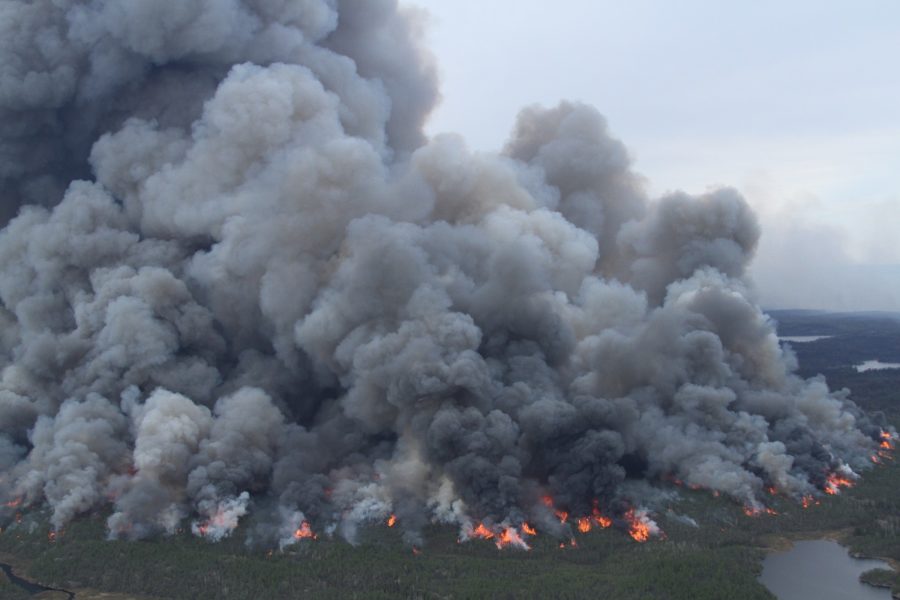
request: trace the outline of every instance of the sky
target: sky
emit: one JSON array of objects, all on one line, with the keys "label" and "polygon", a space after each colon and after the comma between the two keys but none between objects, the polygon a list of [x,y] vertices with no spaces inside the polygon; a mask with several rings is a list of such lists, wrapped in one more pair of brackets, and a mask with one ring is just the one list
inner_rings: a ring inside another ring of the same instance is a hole
[{"label": "sky", "polygon": [[435,55],[441,77],[443,101],[428,121],[429,134],[451,131],[462,134],[473,151],[501,149],[521,107],[531,104],[554,105],[564,98],[594,104],[607,118],[612,132],[629,146],[636,170],[646,177],[648,190],[654,198],[676,189],[695,193],[726,184],[738,188],[757,211],[764,230],[752,272],[763,306],[844,310],[900,310],[900,3],[895,0],[756,2],[636,0],[621,2],[590,0],[403,0],[404,4],[426,10],[426,43]]}]

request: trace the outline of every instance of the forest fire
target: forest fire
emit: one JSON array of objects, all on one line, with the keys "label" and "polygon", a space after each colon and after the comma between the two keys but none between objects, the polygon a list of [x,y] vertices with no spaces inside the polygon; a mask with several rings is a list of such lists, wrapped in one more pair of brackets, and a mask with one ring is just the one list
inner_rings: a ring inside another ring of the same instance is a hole
[{"label": "forest fire", "polygon": [[553,510],[554,514],[560,522],[560,523],[564,524],[568,521],[569,513],[564,510],[555,508],[552,498],[549,496],[543,496],[542,501],[547,507]]},{"label": "forest fire", "polygon": [[13,500],[7,502],[2,505],[8,508],[15,508],[19,507],[22,503],[22,498],[20,497]]},{"label": "forest fire", "polygon": [[778,515],[778,513],[775,509],[766,506],[762,507],[758,507],[749,505],[744,505],[742,509],[745,515],[749,517],[757,517],[763,514],[774,516]]},{"label": "forest fire", "polygon": [[495,537],[495,533],[486,527],[483,523],[479,523],[473,530],[469,536],[472,537],[482,539],[491,539]]},{"label": "forest fire", "polygon": [[598,505],[595,500],[592,512],[592,517],[597,526],[604,528],[608,528],[612,526],[612,519],[603,515],[600,510]]},{"label": "forest fire", "polygon": [[824,492],[830,495],[836,495],[840,493],[840,489],[845,487],[848,488],[854,486],[854,481],[844,476],[837,473],[832,473],[827,477]]},{"label": "forest fire", "polygon": [[311,528],[310,524],[306,521],[303,521],[300,525],[298,529],[296,529],[293,535],[295,539],[307,539],[316,540],[318,536]]},{"label": "forest fire", "polygon": [[820,502],[810,495],[806,495],[801,498],[801,505],[803,509],[806,509],[813,505],[819,505]]},{"label": "forest fire", "polygon": [[592,528],[592,524],[590,519],[586,517],[582,517],[577,520],[577,526],[578,530],[582,533],[586,533],[590,532]]},{"label": "forest fire", "polygon": [[387,526],[390,528],[394,527],[397,521],[397,519],[396,515],[392,514],[388,518],[387,522]]},{"label": "forest fire", "polygon": [[647,542],[652,535],[659,534],[659,527],[647,515],[646,511],[642,510],[635,511],[635,509],[631,508],[625,513],[624,518],[628,524],[628,533],[636,542]]},{"label": "forest fire", "polygon": [[535,529],[526,522],[523,522],[521,527],[522,527],[523,534],[524,533],[528,535],[533,536],[537,535],[537,533]]},{"label": "forest fire", "polygon": [[512,527],[506,527],[500,534],[495,543],[498,549],[502,549],[506,547],[515,547],[524,550],[530,550],[530,548],[522,538],[517,530]]}]

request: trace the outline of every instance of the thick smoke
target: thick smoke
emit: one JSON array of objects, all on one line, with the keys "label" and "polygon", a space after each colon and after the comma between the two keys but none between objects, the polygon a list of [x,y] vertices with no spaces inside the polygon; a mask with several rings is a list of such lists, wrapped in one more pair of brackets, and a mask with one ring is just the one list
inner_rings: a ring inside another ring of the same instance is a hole
[{"label": "thick smoke", "polygon": [[358,526],[394,515],[411,543],[428,522],[455,523],[467,538],[479,522],[514,527],[527,520],[561,536],[566,530],[544,498],[575,514],[590,514],[595,504],[618,520],[640,499],[625,493],[628,478],[657,482],[674,477],[758,508],[768,485],[797,498],[824,490],[828,474],[866,466],[883,427],[819,379],[798,379],[791,351],[780,348],[771,321],[758,309],[744,274],[760,233],[754,215],[737,191],[725,188],[699,196],[677,193],[650,202],[626,152],[594,108],[574,103],[524,109],[502,154],[472,154],[456,135],[426,139],[420,128],[438,96],[432,62],[419,43],[420,18],[388,0],[1,0],[0,5],[0,199],[7,224],[0,234],[0,464],[6,501],[49,506],[56,528],[88,510],[109,510],[110,536],[135,538],[187,529],[216,540],[230,532],[246,512],[256,515],[252,539],[283,546],[313,531],[355,537]]}]

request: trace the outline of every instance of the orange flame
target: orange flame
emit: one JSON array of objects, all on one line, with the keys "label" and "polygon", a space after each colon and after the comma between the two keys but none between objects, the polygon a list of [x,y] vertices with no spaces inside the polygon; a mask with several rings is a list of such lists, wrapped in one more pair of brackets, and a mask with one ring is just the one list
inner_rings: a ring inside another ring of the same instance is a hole
[{"label": "orange flame", "polygon": [[577,520],[577,526],[578,530],[582,533],[589,533],[592,527],[590,519],[586,517],[582,517]]},{"label": "orange flame", "polygon": [[612,525],[612,521],[610,518],[603,516],[595,500],[594,506],[592,512],[592,516],[595,522],[599,527],[604,528],[608,528]]},{"label": "orange flame", "polygon": [[495,533],[486,527],[483,523],[479,523],[477,527],[472,531],[471,537],[483,539],[491,539],[495,537]]},{"label": "orange flame", "polygon": [[8,508],[15,508],[21,505],[22,503],[22,498],[20,497],[5,503],[4,502],[4,506]]},{"label": "orange flame", "polygon": [[840,488],[845,487],[851,487],[854,485],[854,481],[836,473],[832,473],[827,477],[824,491],[830,495],[835,495],[840,493]]},{"label": "orange flame", "polygon": [[812,505],[819,505],[820,502],[810,495],[806,495],[801,498],[801,505],[803,509],[807,509]]},{"label": "orange flame", "polygon": [[48,534],[48,539],[51,543],[56,541],[57,535],[55,531],[50,531]]},{"label": "orange flame", "polygon": [[631,508],[625,513],[624,517],[629,525],[628,533],[636,542],[644,542],[648,541],[651,533],[651,530],[648,524],[641,518],[637,517],[633,508]]},{"label": "orange flame", "polygon": [[421,553],[420,549],[415,546],[413,546],[412,549],[412,553],[417,556]]},{"label": "orange flame", "polygon": [[771,495],[775,495],[777,494],[777,490],[775,486],[771,485],[766,487],[766,491]]},{"label": "orange flame", "polygon": [[553,510],[555,515],[560,522],[560,523],[564,524],[568,521],[569,513],[561,509],[555,509],[552,498],[548,495],[546,495],[541,498],[542,503],[549,508]]},{"label": "orange flame", "polygon": [[498,549],[510,546],[515,546],[525,550],[530,550],[530,548],[521,537],[516,529],[511,527],[506,527],[501,533],[495,542]]},{"label": "orange flame", "polygon": [[396,523],[397,519],[396,515],[392,514],[388,518],[387,522],[387,526],[390,527],[394,527]]},{"label": "orange flame", "polygon": [[310,525],[307,521],[303,521],[298,529],[293,534],[295,539],[309,539],[316,540],[318,536],[312,530]]},{"label": "orange flame", "polygon": [[537,534],[536,530],[526,522],[522,522],[522,531],[526,534],[532,536],[538,535]]}]

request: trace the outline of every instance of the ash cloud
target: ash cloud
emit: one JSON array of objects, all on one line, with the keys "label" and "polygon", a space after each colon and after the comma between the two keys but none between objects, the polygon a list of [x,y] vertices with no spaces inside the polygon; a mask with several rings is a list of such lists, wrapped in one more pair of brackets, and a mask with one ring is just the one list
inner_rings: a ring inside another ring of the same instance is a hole
[{"label": "ash cloud", "polygon": [[5,225],[0,234],[0,457],[6,499],[49,506],[56,528],[83,512],[108,508],[111,537],[138,538],[191,528],[199,535],[220,540],[248,513],[255,517],[254,541],[286,547],[307,530],[355,538],[359,526],[395,514],[408,542],[421,545],[421,528],[430,522],[456,523],[467,536],[476,521],[512,528],[527,520],[562,537],[566,532],[542,498],[572,513],[590,514],[595,502],[618,518],[640,500],[626,481],[677,478],[759,507],[767,485],[797,497],[821,492],[830,473],[865,468],[884,426],[820,380],[798,379],[791,351],[779,347],[772,323],[758,308],[745,273],[760,234],[755,216],[735,189],[648,199],[626,151],[594,108],[576,103],[524,109],[502,154],[472,154],[456,135],[425,138],[421,126],[438,97],[433,61],[420,44],[421,17],[388,0],[5,1],[0,6],[0,192]]}]

